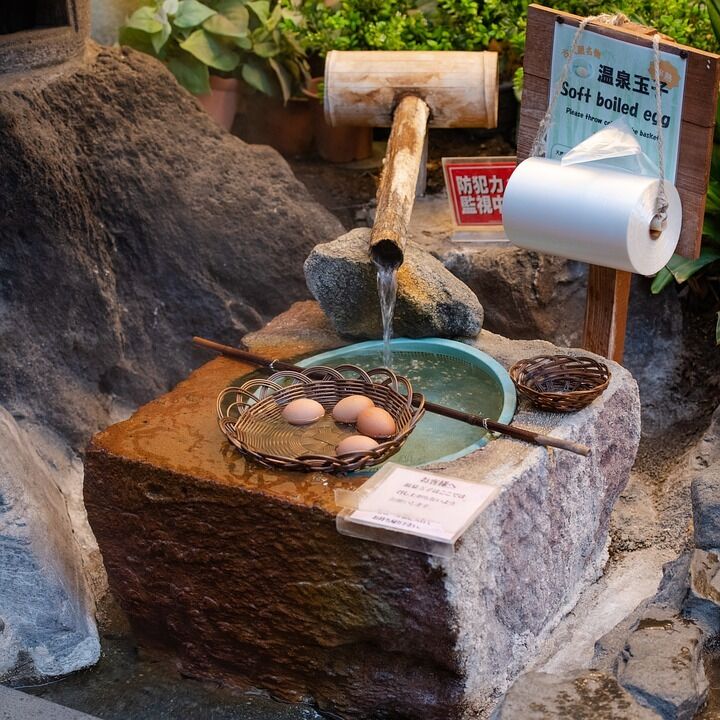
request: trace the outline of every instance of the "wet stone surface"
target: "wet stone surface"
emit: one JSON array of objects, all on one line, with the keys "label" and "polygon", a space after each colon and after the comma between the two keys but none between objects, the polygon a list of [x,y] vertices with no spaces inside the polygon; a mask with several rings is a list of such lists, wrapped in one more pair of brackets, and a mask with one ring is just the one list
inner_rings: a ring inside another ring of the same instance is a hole
[{"label": "wet stone surface", "polygon": [[[365,339],[382,337],[382,324],[376,279],[377,271],[368,253],[370,229],[358,228],[329,243],[318,244],[311,252],[304,265],[307,285],[338,333],[351,338]],[[483,309],[475,294],[460,280],[444,267],[441,262],[414,244],[410,243],[405,247],[405,259],[398,271],[398,288],[393,324],[396,337],[476,337],[481,330],[483,321]]]},{"label": "wet stone surface", "polygon": [[620,684],[641,702],[652,708],[668,720],[690,720],[703,704],[707,695],[708,685],[702,660],[702,642],[703,634],[700,628],[691,622],[660,612],[646,614],[628,638],[625,647],[618,660],[617,677]]},{"label": "wet stone surface", "polygon": [[612,676],[599,671],[586,671],[560,677],[536,671],[520,677],[492,716],[492,720],[556,720],[560,719],[585,720],[659,720],[659,716],[653,711],[640,705]]},{"label": "wet stone surface", "polygon": [[[611,386],[593,405],[573,415],[540,414],[521,402],[516,423],[592,446],[590,459],[535,447],[504,438],[441,469],[464,480],[478,479],[499,486],[500,494],[461,539],[452,558],[445,561],[394,547],[343,537],[335,530],[334,488],[357,488],[365,478],[269,471],[247,462],[227,444],[215,421],[215,396],[252,368],[220,357],[204,366],[168,394],[141,409],[129,420],[96,435],[86,457],[85,495],[89,516],[105,559],[111,587],[142,641],[162,646],[177,656],[183,673],[244,688],[261,687],[290,702],[311,698],[318,708],[353,718],[379,717],[432,720],[467,718],[488,708],[526,664],[584,588],[603,571],[611,509],[626,482],[639,440],[639,407],[635,383],[625,370],[613,364]],[[339,345],[307,303],[302,303],[245,341],[251,351],[282,359]],[[517,359],[553,349],[548,343],[515,341],[483,332],[475,344],[507,367]]]},{"label": "wet stone surface", "polygon": [[171,656],[156,649],[139,647],[122,613],[109,595],[101,605],[101,634],[102,654],[98,663],[93,667],[60,680],[23,691],[58,704],[87,713],[101,720],[321,720],[321,716],[309,706],[282,703],[259,691],[242,692],[220,687],[217,683],[200,682],[182,675]]}]

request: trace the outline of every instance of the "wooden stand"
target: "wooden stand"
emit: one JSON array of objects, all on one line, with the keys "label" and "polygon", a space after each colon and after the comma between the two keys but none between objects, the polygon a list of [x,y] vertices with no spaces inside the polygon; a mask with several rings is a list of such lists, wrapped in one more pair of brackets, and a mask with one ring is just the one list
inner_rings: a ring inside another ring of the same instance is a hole
[{"label": "wooden stand", "polygon": [[[660,44],[662,51],[687,57],[685,93],[681,120],[678,164],[675,183],[683,205],[682,231],[676,252],[688,258],[695,258],[699,256],[706,192],[708,183],[720,77],[720,56],[677,44],[663,37]],[[528,9],[527,36],[524,65],[524,86],[518,140],[518,161],[528,157],[539,126],[550,100],[550,84],[554,30],[557,20],[576,26],[583,18],[536,5],[530,5]],[[590,266],[583,345],[586,349],[617,361],[622,362],[631,277],[629,273],[606,268]],[[621,26],[613,26],[591,23],[587,30],[636,45],[651,47],[654,30],[631,23]]]},{"label": "wooden stand", "polygon": [[582,346],[587,350],[621,363],[623,358],[624,344],[632,273],[591,265],[589,271],[586,307]]}]

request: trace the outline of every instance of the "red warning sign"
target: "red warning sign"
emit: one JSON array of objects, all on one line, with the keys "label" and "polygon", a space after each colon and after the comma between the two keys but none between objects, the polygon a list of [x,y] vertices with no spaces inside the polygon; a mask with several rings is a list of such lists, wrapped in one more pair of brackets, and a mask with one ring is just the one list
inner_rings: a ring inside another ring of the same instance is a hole
[{"label": "red warning sign", "polygon": [[459,227],[497,226],[502,224],[502,201],[507,181],[517,165],[516,157],[491,157],[487,158],[443,158],[443,167],[448,195],[455,223]]}]

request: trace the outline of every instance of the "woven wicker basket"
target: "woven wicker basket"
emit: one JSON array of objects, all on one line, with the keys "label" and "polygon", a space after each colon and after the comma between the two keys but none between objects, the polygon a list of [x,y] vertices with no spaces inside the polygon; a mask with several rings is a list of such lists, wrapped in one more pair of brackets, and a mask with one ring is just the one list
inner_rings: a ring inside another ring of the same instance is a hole
[{"label": "woven wicker basket", "polygon": [[589,357],[562,355],[547,355],[534,357],[519,361],[510,368],[509,373],[519,392],[542,409],[557,412],[567,412],[579,410],[592,402],[608,387],[611,375],[607,366]]},{"label": "woven wicker basket", "polygon": [[[353,365],[342,365],[334,369],[320,366],[307,368],[301,372],[287,371],[278,372],[266,379],[253,379],[238,387],[228,387],[217,397],[217,411],[220,428],[230,441],[246,456],[265,466],[309,472],[318,471],[336,473],[357,470],[383,462],[400,449],[424,413],[424,397],[415,392],[413,405],[413,390],[409,380],[385,368],[377,368],[367,372]],[[343,438],[357,433],[353,426],[336,423],[330,413],[337,402],[346,396],[358,394],[371,398],[376,406],[387,410],[395,420],[397,431],[395,436],[384,441],[370,451],[350,453],[337,457],[333,449]],[[287,403],[300,398],[310,398],[322,404],[326,411],[326,416],[310,426],[291,426],[282,417],[282,409]]]}]

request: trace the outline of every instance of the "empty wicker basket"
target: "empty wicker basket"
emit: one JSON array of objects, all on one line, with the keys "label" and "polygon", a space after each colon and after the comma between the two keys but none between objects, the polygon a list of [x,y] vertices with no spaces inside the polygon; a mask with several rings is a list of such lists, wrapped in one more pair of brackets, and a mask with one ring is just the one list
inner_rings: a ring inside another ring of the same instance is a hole
[{"label": "empty wicker basket", "polygon": [[608,386],[611,374],[606,365],[591,358],[583,356],[557,355],[544,355],[518,361],[510,368],[509,373],[519,392],[541,409],[557,412],[568,412],[578,410],[588,405],[599,396]]}]

